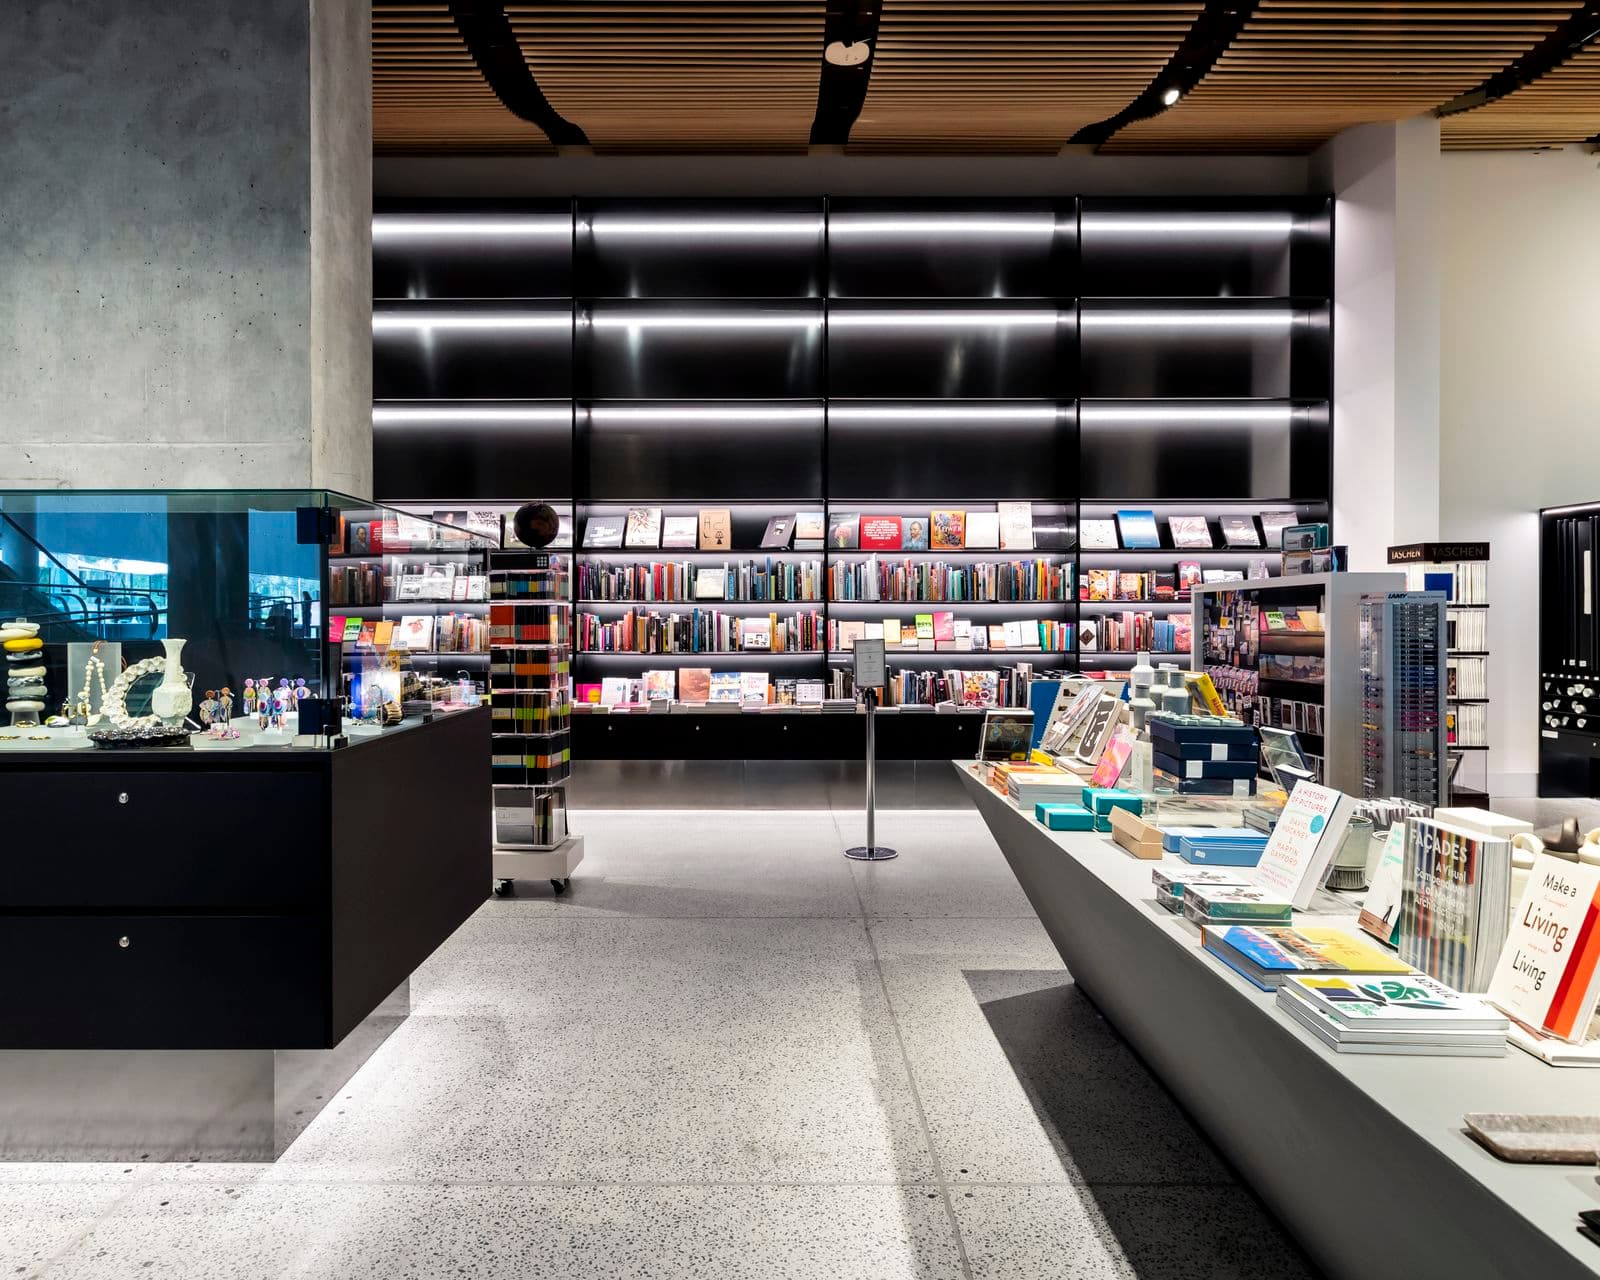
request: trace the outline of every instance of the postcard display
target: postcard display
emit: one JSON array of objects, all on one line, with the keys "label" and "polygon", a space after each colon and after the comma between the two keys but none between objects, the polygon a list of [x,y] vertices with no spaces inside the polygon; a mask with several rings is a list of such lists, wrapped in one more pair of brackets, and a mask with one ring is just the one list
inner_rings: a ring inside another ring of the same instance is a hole
[{"label": "postcard display", "polygon": [[[673,681],[678,712],[688,672],[764,677],[766,706],[798,704],[819,686],[844,701],[854,639],[884,637],[890,671],[883,709],[950,702],[974,715],[882,718],[882,753],[920,760],[974,754],[981,703],[1027,705],[1020,673],[1130,668],[1138,651],[1188,652],[1190,585],[1251,575],[1281,525],[1329,519],[1331,208],[1325,197],[1183,202],[1106,199],[917,200],[809,198],[732,201],[589,199],[501,204],[493,219],[526,222],[528,235],[470,236],[482,209],[429,202],[428,223],[459,222],[461,236],[413,231],[417,208],[381,201],[375,220],[374,432],[378,492],[423,506],[509,506],[535,494],[571,516],[575,686]],[[826,757],[823,726],[781,715],[720,717],[691,735],[646,718],[574,717],[578,756],[668,755],[674,740],[705,755]],[[434,324],[440,314],[495,322]]]},{"label": "postcard display", "polygon": [[495,886],[497,895],[509,894],[516,879],[548,878],[559,894],[581,855],[581,844],[568,830],[565,784],[571,769],[571,609],[565,558],[546,553],[505,551],[492,553],[490,575],[490,665]]}]

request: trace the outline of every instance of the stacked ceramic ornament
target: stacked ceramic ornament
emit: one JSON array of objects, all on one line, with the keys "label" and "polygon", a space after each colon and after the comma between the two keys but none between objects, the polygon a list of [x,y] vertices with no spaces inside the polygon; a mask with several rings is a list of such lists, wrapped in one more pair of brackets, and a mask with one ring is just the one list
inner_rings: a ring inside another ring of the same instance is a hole
[{"label": "stacked ceramic ornament", "polygon": [[0,642],[6,661],[7,684],[5,709],[11,714],[13,725],[29,726],[37,725],[46,705],[47,689],[42,640],[38,637],[39,625],[19,619],[0,623]]}]

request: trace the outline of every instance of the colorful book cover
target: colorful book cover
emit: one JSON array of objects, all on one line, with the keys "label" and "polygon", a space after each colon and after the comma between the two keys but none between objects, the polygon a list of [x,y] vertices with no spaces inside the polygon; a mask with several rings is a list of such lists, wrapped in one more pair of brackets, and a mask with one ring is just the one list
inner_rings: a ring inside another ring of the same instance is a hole
[{"label": "colorful book cover", "polygon": [[935,611],[932,615],[932,632],[935,642],[946,642],[954,640],[953,613],[946,611]]},{"label": "colorful book cover", "polygon": [[746,671],[739,674],[740,688],[739,702],[748,705],[768,703],[769,698],[769,674],[761,671]]},{"label": "colorful book cover", "polygon": [[708,702],[741,702],[743,687],[742,674],[738,672],[710,672],[709,680]]},{"label": "colorful book cover", "polygon": [[1291,975],[1312,973],[1409,974],[1412,970],[1392,956],[1334,928],[1255,926],[1233,926],[1204,929],[1202,938],[1207,949],[1226,958],[1229,949],[1259,971],[1260,978],[1241,969],[1243,976],[1270,991]]},{"label": "colorful book cover", "polygon": [[1133,752],[1135,740],[1132,727],[1120,723],[1115,729],[1091,776],[1090,785],[1098,789],[1114,788],[1123,775]]},{"label": "colorful book cover", "polygon": [[1360,928],[1391,946],[1398,946],[1405,851],[1405,823],[1400,819],[1391,828],[1375,869],[1358,920]]},{"label": "colorful book cover", "polygon": [[1600,982],[1600,866],[1588,863],[1571,863],[1548,853],[1537,856],[1489,986],[1489,1001],[1525,1027],[1575,1044],[1586,1039],[1593,1019]]},{"label": "colorful book cover", "polygon": [[1147,598],[1146,575],[1135,571],[1123,571],[1116,574],[1116,599],[1120,601],[1141,601]]},{"label": "colorful book cover", "polygon": [[1202,580],[1202,570],[1200,564],[1194,561],[1180,561],[1176,567],[1177,581],[1177,589],[1180,596],[1187,596],[1195,586],[1200,585]]},{"label": "colorful book cover", "polygon": [[647,702],[662,700],[671,701],[676,695],[676,672],[670,669],[664,670],[648,670],[643,673],[644,697]]},{"label": "colorful book cover", "polygon": [[929,551],[929,521],[921,517],[906,517],[903,523],[903,536],[902,549],[908,551]]},{"label": "colorful book cover", "polygon": [[862,515],[859,525],[859,547],[864,550],[900,550],[902,543],[902,517],[890,515]]},{"label": "colorful book cover", "polygon": [[602,687],[599,683],[582,683],[575,686],[574,693],[574,702],[587,705],[599,705],[601,697]]},{"label": "colorful book cover", "polygon": [[341,615],[330,616],[328,625],[329,629],[328,638],[330,643],[339,644],[343,642],[347,621],[346,617]]},{"label": "colorful book cover", "polygon": [[998,672],[992,670],[982,671],[975,670],[963,672],[961,701],[963,705],[970,706],[992,707],[996,705],[998,700]]},{"label": "colorful book cover", "polygon": [[383,619],[377,621],[375,626],[373,643],[378,647],[390,647],[396,625],[393,620]]},{"label": "colorful book cover", "polygon": [[966,514],[964,510],[941,509],[930,512],[929,548],[933,550],[960,550],[965,548],[965,532]]},{"label": "colorful book cover", "polygon": [[915,631],[917,638],[930,640],[934,639],[934,622],[932,613],[917,613],[914,618]]},{"label": "colorful book cover", "polygon": [[1303,781],[1295,787],[1279,817],[1257,868],[1255,883],[1280,895],[1298,910],[1307,909],[1345,832],[1355,801],[1338,790]]},{"label": "colorful book cover", "polygon": [[710,697],[712,672],[709,668],[697,667],[684,667],[678,671],[679,695],[683,701],[698,702],[708,701]]},{"label": "colorful book cover", "polygon": [[1443,1029],[1453,1031],[1502,1031],[1508,1029],[1508,1021],[1481,997],[1463,994],[1423,973],[1388,977],[1311,976],[1291,978],[1283,985],[1292,994],[1346,1026],[1370,1026],[1398,1030]]},{"label": "colorful book cover", "polygon": [[860,546],[859,537],[860,513],[842,513],[833,517],[829,523],[828,544],[832,549],[856,549]]},{"label": "colorful book cover", "polygon": [[1116,520],[1123,545],[1128,548],[1155,549],[1161,547],[1159,531],[1153,511],[1138,509],[1118,510]]},{"label": "colorful book cover", "polygon": [[772,646],[772,632],[770,619],[761,617],[747,617],[739,620],[739,647],[748,650],[770,650]]}]

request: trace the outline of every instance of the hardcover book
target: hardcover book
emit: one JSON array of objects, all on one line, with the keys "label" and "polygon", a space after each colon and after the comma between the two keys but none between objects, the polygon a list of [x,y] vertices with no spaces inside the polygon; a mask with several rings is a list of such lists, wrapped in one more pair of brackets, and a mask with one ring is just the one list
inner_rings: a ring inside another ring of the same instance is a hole
[{"label": "hardcover book", "polygon": [[1086,550],[1118,549],[1120,545],[1118,540],[1116,522],[1110,519],[1082,519],[1079,532],[1081,547]]},{"label": "hardcover book", "polygon": [[1024,501],[1005,501],[997,503],[997,512],[999,520],[999,547],[1005,550],[1030,550],[1034,548],[1033,521],[1031,503]]},{"label": "hardcover book", "polygon": [[1397,820],[1391,828],[1375,870],[1357,922],[1362,929],[1392,947],[1398,947],[1406,832],[1404,820]]},{"label": "hardcover book", "polygon": [[1283,551],[1282,534],[1285,529],[1297,523],[1298,517],[1294,511],[1263,511],[1260,517],[1265,547],[1274,550]]},{"label": "hardcover book", "polygon": [[697,516],[666,516],[663,521],[662,547],[673,549],[694,549],[698,548],[699,530],[699,521]]},{"label": "hardcover book", "polygon": [[1155,549],[1160,547],[1159,531],[1153,511],[1131,509],[1117,511],[1116,520],[1123,545],[1128,548]]},{"label": "hardcover book", "polygon": [[[998,700],[998,672],[991,671],[968,671],[963,674],[962,683],[961,701],[963,705],[972,706],[991,707],[996,705]],[[1031,738],[1031,717],[1029,722]]]},{"label": "hardcover book", "polygon": [[1090,786],[1099,789],[1115,788],[1123,775],[1132,756],[1135,743],[1134,730],[1127,724],[1118,724],[1114,729],[1112,735],[1095,767],[1090,780]]},{"label": "hardcover book", "polygon": [[738,672],[710,672],[709,677],[709,693],[707,701],[721,703],[727,702],[738,703],[742,700],[742,675]]},{"label": "hardcover book", "polygon": [[908,551],[929,551],[929,521],[922,517],[907,517],[903,524],[903,538],[902,549]]},{"label": "hardcover book", "polygon": [[760,671],[747,671],[740,674],[740,701],[747,705],[768,703],[769,681],[768,673]]},{"label": "hardcover book", "polygon": [[936,643],[954,641],[954,621],[953,614],[948,611],[937,611],[932,614],[933,636]]},{"label": "hardcover book", "polygon": [[1600,991],[1600,866],[1588,863],[1572,863],[1550,854],[1539,854],[1535,861],[1489,984],[1489,1000],[1527,1029],[1576,1044],[1587,1039]]},{"label": "hardcover book", "polygon": [[331,616],[328,623],[328,638],[330,643],[339,644],[343,642],[347,618],[341,615]]},{"label": "hardcover book", "polygon": [[753,617],[740,619],[740,648],[748,650],[770,650],[772,646],[772,635],[770,619],[762,617]]},{"label": "hardcover book", "polygon": [[1398,1030],[1449,1029],[1460,1031],[1508,1031],[1508,1021],[1481,997],[1465,995],[1422,973],[1394,977],[1336,976],[1291,978],[1284,984],[1289,993],[1348,1027],[1368,1026]]},{"label": "hardcover book", "polygon": [[703,566],[696,569],[694,583],[694,599],[724,600],[727,593],[727,571],[725,567],[711,566]]},{"label": "hardcover book", "polygon": [[1177,585],[1178,594],[1182,597],[1187,597],[1194,586],[1201,585],[1202,577],[1202,570],[1200,564],[1194,561],[1180,561],[1176,567]]},{"label": "hardcover book", "polygon": [[1174,516],[1169,519],[1169,526],[1174,546],[1178,548],[1210,548],[1214,546],[1208,519],[1203,516]]},{"label": "hardcover book", "polygon": [[1355,807],[1355,800],[1338,790],[1303,781],[1296,785],[1279,817],[1257,867],[1256,884],[1281,895],[1299,910],[1308,909],[1313,895],[1321,884]]},{"label": "hardcover book", "polygon": [[1510,912],[1511,842],[1430,819],[1407,818],[1400,918],[1399,956],[1418,969],[1459,990],[1480,992],[1489,988],[1507,935]]},{"label": "hardcover book", "polygon": [[914,616],[915,632],[918,639],[934,640],[934,622],[932,613],[919,613]]},{"label": "hardcover book", "polygon": [[801,511],[796,514],[793,539],[793,547],[797,550],[820,550],[824,548],[826,536],[826,524],[825,513],[821,511]]},{"label": "hardcover book", "polygon": [[859,524],[859,545],[862,550],[900,550],[902,542],[902,522],[900,516],[884,515],[862,515]]},{"label": "hardcover book", "polygon": [[662,521],[661,508],[641,507],[629,509],[625,537],[625,546],[632,548],[646,548],[653,549],[659,547]]},{"label": "hardcover book", "polygon": [[626,677],[604,677],[601,682],[600,705],[611,707],[629,700],[630,682]]},{"label": "hardcover book", "polygon": [[646,670],[643,674],[643,694],[646,702],[671,701],[676,697],[676,672],[670,669],[663,670]]},{"label": "hardcover book", "polygon": [[391,647],[413,651],[430,651],[433,644],[433,617],[425,615],[403,615],[391,638]]},{"label": "hardcover book", "polygon": [[761,549],[787,549],[794,529],[795,518],[791,516],[775,517],[769,520],[761,542]]},{"label": "hardcover book", "polygon": [[828,532],[828,544],[832,549],[855,549],[859,547],[859,529],[860,517],[858,513],[840,513],[830,520]]},{"label": "hardcover book", "polygon": [[1227,546],[1232,547],[1261,547],[1261,543],[1253,516],[1230,515],[1222,517],[1220,522]]},{"label": "hardcover book", "polygon": [[680,700],[706,702],[710,696],[711,672],[709,668],[695,667],[683,667],[678,672]]},{"label": "hardcover book", "polygon": [[583,544],[585,548],[621,548],[626,518],[620,517],[591,517],[586,524]]},{"label": "hardcover book", "polygon": [[1202,929],[1202,946],[1262,990],[1274,991],[1290,977],[1309,974],[1409,974],[1412,970],[1389,955],[1336,928],[1245,926],[1232,926]]},{"label": "hardcover book", "polygon": [[731,512],[727,509],[704,509],[699,512],[699,546],[701,550],[710,550],[723,551],[731,549]]},{"label": "hardcover book", "polygon": [[998,549],[1000,536],[1000,518],[998,513],[982,512],[967,512],[965,532],[965,548],[970,549]]},{"label": "hardcover book", "polygon": [[960,550],[965,548],[965,532],[966,514],[963,510],[941,509],[930,512],[929,548],[933,550]]}]

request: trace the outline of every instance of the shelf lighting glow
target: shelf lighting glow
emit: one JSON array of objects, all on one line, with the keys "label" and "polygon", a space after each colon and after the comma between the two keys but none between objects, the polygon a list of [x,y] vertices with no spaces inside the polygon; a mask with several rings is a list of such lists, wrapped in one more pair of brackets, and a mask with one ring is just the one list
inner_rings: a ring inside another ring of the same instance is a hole
[{"label": "shelf lighting glow", "polygon": [[618,422],[705,423],[799,422],[822,423],[821,407],[763,407],[741,408],[721,406],[659,408],[639,406],[613,406],[602,408],[592,408],[587,411],[591,419],[598,423]]},{"label": "shelf lighting glow", "polygon": [[845,328],[923,328],[988,327],[1001,328],[1024,327],[1054,327],[1065,318],[1055,311],[889,311],[885,310],[861,311],[832,310],[829,317],[829,326]]},{"label": "shelf lighting glow", "polygon": [[415,330],[420,331],[443,330],[548,330],[570,328],[571,318],[568,312],[478,314],[454,313],[378,312],[373,315],[372,324],[374,332]]},{"label": "shelf lighting glow", "polygon": [[1081,314],[1081,324],[1086,328],[1211,329],[1287,329],[1296,319],[1295,312],[1284,310],[1217,311],[1118,311],[1085,309]]},{"label": "shelf lighting glow", "polygon": [[580,315],[579,324],[587,323],[598,329],[651,329],[718,330],[779,329],[814,329],[822,326],[821,314],[722,313],[700,314],[669,313],[635,314],[602,312],[591,316]]},{"label": "shelf lighting glow", "polygon": [[1085,425],[1119,423],[1167,424],[1171,423],[1239,423],[1288,426],[1292,420],[1293,409],[1288,405],[1223,407],[1219,406],[1184,406],[1165,407],[1097,406],[1085,404],[1081,409],[1081,420]]},{"label": "shelf lighting glow", "polygon": [[1285,235],[1293,229],[1293,218],[1288,215],[1156,216],[1146,216],[1134,214],[1110,215],[1084,215],[1080,223],[1083,234],[1124,235],[1143,236],[1151,234],[1169,234],[1203,237],[1239,236],[1260,237]]},{"label": "shelf lighting glow", "polygon": [[896,236],[901,235],[941,235],[1035,239],[1052,235],[1057,227],[1054,217],[1006,218],[958,216],[909,218],[881,217],[863,217],[836,213],[830,221],[830,235]]},{"label": "shelf lighting glow", "polygon": [[727,219],[656,219],[634,220],[602,218],[597,221],[579,220],[578,229],[596,235],[647,239],[657,237],[691,238],[730,237],[761,239],[794,238],[814,238],[822,233],[823,225],[821,218]]},{"label": "shelf lighting glow", "polygon": [[571,421],[571,410],[551,408],[492,408],[385,406],[373,408],[373,424],[430,423],[441,422],[566,423]]},{"label": "shelf lighting glow", "polygon": [[379,215],[372,219],[372,235],[374,240],[495,238],[500,239],[571,239],[571,219],[559,216],[540,218],[429,218]]},{"label": "shelf lighting glow", "polygon": [[963,407],[943,405],[931,405],[920,407],[842,406],[835,404],[830,410],[830,418],[841,421],[890,422],[912,421],[917,422],[1030,422],[1043,423],[1056,421],[1059,412],[1054,406],[983,406]]}]

